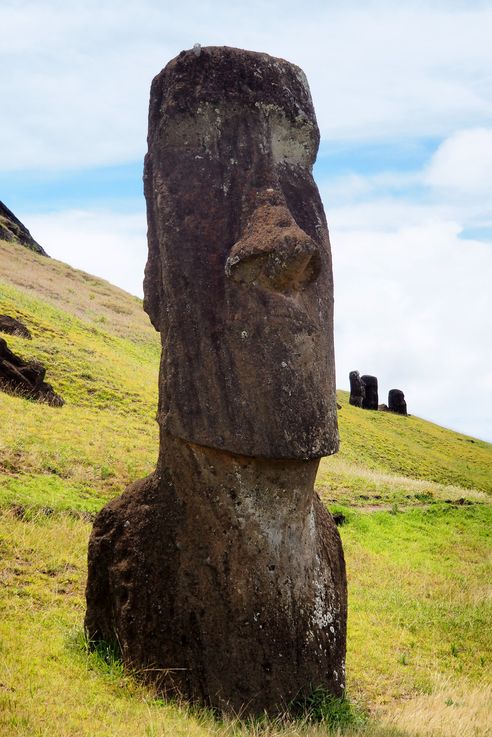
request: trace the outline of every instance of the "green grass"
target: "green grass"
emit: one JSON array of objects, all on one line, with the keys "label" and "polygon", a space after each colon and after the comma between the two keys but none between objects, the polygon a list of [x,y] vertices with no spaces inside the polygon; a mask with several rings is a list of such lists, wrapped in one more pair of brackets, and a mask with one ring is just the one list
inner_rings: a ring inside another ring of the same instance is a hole
[{"label": "green grass", "polygon": [[334,703],[319,693],[298,720],[218,721],[208,712],[161,701],[132,674],[125,673],[114,654],[87,651],[82,630],[87,543],[91,516],[129,483],[153,471],[157,455],[158,430],[155,418],[160,340],[144,315],[140,301],[103,281],[10,244],[0,244],[0,312],[22,318],[34,335],[32,341],[7,336],[7,343],[19,354],[44,361],[48,380],[67,402],[63,408],[54,408],[0,392],[0,616],[0,735],[7,737],[81,737],[234,735],[280,737],[340,734],[364,737],[486,736],[492,699],[490,622],[492,446],[418,419],[350,408],[346,392],[339,392],[341,452],[321,462],[316,487],[329,508],[344,513],[347,522],[341,527],[349,578],[348,702]]},{"label": "green grass", "polygon": [[[405,417],[383,412],[363,411],[348,404],[348,393],[339,391],[337,396],[342,407],[339,413],[341,443],[340,452],[332,459],[324,459],[322,466],[323,472],[330,473],[330,461],[334,461],[334,467],[344,461],[353,465],[355,477],[359,467],[377,472],[402,476],[434,483],[482,491],[492,494],[492,449],[489,443],[454,432],[414,416]],[[367,482],[367,478],[358,482],[362,486]]]},{"label": "green grass", "polygon": [[[492,508],[487,505],[463,508],[439,507],[412,510],[398,514],[380,512],[370,515],[352,512],[341,533],[349,566],[351,599],[349,629],[350,646],[347,669],[359,673],[358,686],[363,694],[370,694],[371,703],[409,696],[413,690],[432,688],[431,675],[436,664],[440,673],[479,682],[489,673],[492,653],[492,637],[486,623],[492,621],[492,602],[490,598]],[[373,680],[374,671],[385,677],[385,691],[381,693]]]},{"label": "green grass", "polygon": [[22,338],[11,336],[8,343],[13,351],[25,357],[37,359],[48,367],[47,379],[63,397],[68,404],[95,409],[107,409],[121,413],[139,415],[153,413],[156,397],[156,367],[159,357],[159,344],[156,336],[151,335],[151,340],[137,343],[132,339],[111,335],[108,331],[34,297],[23,295],[19,289],[2,285],[0,296],[0,309],[6,314],[19,314],[18,304],[23,303],[22,317],[30,327],[33,337],[33,341],[28,343]]},{"label": "green grass", "polygon": [[[445,676],[448,680],[440,704],[446,714],[446,700],[453,699],[458,684],[467,684],[467,693],[487,694],[485,682],[492,656],[489,629],[491,607],[485,586],[490,577],[490,508],[414,510],[396,515],[385,512],[370,515],[352,511],[348,524],[342,527],[349,582],[348,689],[359,714],[377,714],[388,723],[380,727],[372,720],[367,725],[347,720],[348,726],[362,735],[388,735],[396,706],[435,694]],[[81,625],[84,613],[85,555],[90,523],[61,513],[20,519],[7,510],[0,517],[1,578],[5,585],[0,600],[0,646],[2,658],[0,697],[3,703],[6,735],[97,735],[144,734],[149,724],[154,724],[157,734],[227,734],[231,725],[215,723],[207,713],[192,713],[178,705],[162,703],[136,679],[124,673],[117,659],[89,653],[83,645]],[[323,734],[322,726],[306,725],[307,734]],[[414,735],[407,724],[401,735]],[[339,712],[328,712],[325,724]]]}]

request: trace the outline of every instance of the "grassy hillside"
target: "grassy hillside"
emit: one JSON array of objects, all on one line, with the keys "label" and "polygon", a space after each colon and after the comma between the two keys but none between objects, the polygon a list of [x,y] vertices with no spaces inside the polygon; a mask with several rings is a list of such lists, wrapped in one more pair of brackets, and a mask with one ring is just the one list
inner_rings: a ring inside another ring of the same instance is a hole
[{"label": "grassy hillside", "polygon": [[[94,736],[143,735],[328,734],[326,725],[248,725],[238,722],[217,723],[208,714],[161,702],[124,672],[115,660],[85,651],[82,632],[86,554],[91,515],[132,481],[153,470],[158,444],[155,417],[159,340],[137,299],[101,280],[11,244],[0,242],[0,312],[21,318],[33,333],[33,341],[6,336],[10,348],[26,357],[39,358],[47,367],[47,379],[67,402],[63,408],[54,408],[0,393],[0,582],[0,735]],[[339,392],[341,453],[321,462],[317,482],[319,493],[331,509],[343,512],[347,521],[341,528],[347,562],[350,595],[349,608],[348,677],[349,695],[367,718],[342,733],[379,737],[415,737],[419,735],[486,736],[492,692],[489,675],[491,658],[490,559],[492,446],[416,418],[362,411],[349,406],[346,393]]]}]

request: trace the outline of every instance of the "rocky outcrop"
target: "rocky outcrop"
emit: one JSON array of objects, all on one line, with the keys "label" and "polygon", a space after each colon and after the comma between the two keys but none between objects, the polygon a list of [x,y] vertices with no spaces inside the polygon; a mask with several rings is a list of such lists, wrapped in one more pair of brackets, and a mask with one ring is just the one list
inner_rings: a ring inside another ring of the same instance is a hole
[{"label": "rocky outcrop", "polygon": [[213,47],[183,52],[156,77],[151,88],[148,143],[144,177],[148,216],[149,256],[144,279],[145,307],[161,337],[163,347],[159,383],[160,454],[156,473],[134,485],[99,512],[89,544],[86,631],[91,641],[106,640],[119,645],[124,662],[146,675],[163,692],[223,710],[254,714],[284,712],[291,701],[321,687],[340,697],[345,688],[346,584],[343,550],[335,523],[318,498],[313,486],[320,457],[338,449],[332,323],[333,288],[329,237],[322,205],[311,171],[320,140],[309,90],[303,71],[283,60],[243,50]]},{"label": "rocky outcrop", "polygon": [[25,338],[30,340],[32,337],[30,332],[26,326],[19,320],[10,316],[4,315],[0,315],[0,332]]},{"label": "rocky outcrop", "polygon": [[14,242],[26,247],[31,250],[41,255],[49,257],[44,250],[32,237],[29,231],[19,219],[8,209],[4,203],[0,201],[0,240],[5,240]]},{"label": "rocky outcrop", "polygon": [[407,406],[404,395],[403,391],[396,389],[391,389],[388,394],[388,407],[389,411],[399,414],[403,415],[407,415]]},{"label": "rocky outcrop", "polygon": [[358,371],[352,371],[349,373],[350,389],[350,394],[349,403],[354,406],[362,408],[365,395],[364,385],[361,379],[360,375]]},{"label": "rocky outcrop", "polygon": [[378,408],[378,382],[377,377],[369,375],[362,375],[361,380],[364,387],[364,396],[362,404],[362,409],[377,410]]},{"label": "rocky outcrop", "polygon": [[5,339],[0,338],[0,390],[21,396],[28,399],[33,399],[44,402],[52,406],[59,407],[64,404],[63,399],[55,393],[51,385],[44,381],[46,370],[41,363],[22,359],[11,351],[8,347]]}]

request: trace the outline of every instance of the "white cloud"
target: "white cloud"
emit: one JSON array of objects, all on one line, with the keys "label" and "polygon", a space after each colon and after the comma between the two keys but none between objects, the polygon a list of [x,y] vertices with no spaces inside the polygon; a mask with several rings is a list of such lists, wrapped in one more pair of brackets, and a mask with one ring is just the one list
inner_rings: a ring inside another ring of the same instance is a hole
[{"label": "white cloud", "polygon": [[[488,228],[492,227],[492,127],[456,131],[442,142],[422,169],[413,171],[379,171],[373,174],[348,173],[331,179],[326,173],[321,185],[324,201],[336,208],[338,227],[365,230],[370,225],[384,230],[439,221],[453,221],[459,223],[460,227]],[[357,167],[357,162],[353,160],[352,165]]]},{"label": "white cloud", "polygon": [[44,214],[27,214],[25,219],[32,234],[45,248],[51,257],[64,261],[77,268],[103,278],[137,296],[142,296],[143,271],[147,255],[145,214],[124,214],[106,211],[89,211],[71,210]]},{"label": "white cloud", "polygon": [[469,130],[458,131],[443,142],[435,153],[425,174],[425,182],[431,186],[445,190],[450,190],[462,197],[474,198],[478,195],[487,195],[488,205],[489,212],[492,202],[492,128],[478,128]]},{"label": "white cloud", "polygon": [[380,401],[387,402],[387,391],[392,388],[403,388],[411,412],[448,426],[492,441],[492,350],[490,321],[492,314],[492,243],[463,237],[464,228],[477,229],[491,224],[492,129],[479,128],[455,132],[442,143],[421,170],[408,173],[380,172],[366,176],[350,174],[331,181],[327,178],[321,188],[330,227],[334,260],[336,297],[336,350],[338,387],[348,387],[348,372],[354,369],[377,375],[380,381]]},{"label": "white cloud", "polygon": [[[454,428],[492,440],[492,410],[489,397],[492,378],[492,345],[490,340],[492,244],[458,238],[461,228],[457,223],[437,219],[411,226],[412,208],[407,218],[401,217],[404,206],[400,202],[396,206],[398,218],[389,217],[387,222],[400,220],[400,226],[378,229],[368,218],[365,230],[348,228],[343,216],[340,228],[337,209],[328,213],[331,229],[336,295],[336,344],[337,386],[348,387],[348,371],[355,369],[378,376],[380,383],[380,401],[387,402],[388,389],[399,388],[405,392],[410,412]],[[386,201],[386,210],[392,206]]]},{"label": "white cloud", "polygon": [[489,30],[492,24],[492,9],[481,3],[443,4],[372,2],[326,3],[312,1],[301,4],[281,0],[268,3],[252,0],[248,4],[219,0],[213,4],[183,0],[179,5],[153,0],[136,3],[125,0],[89,0],[78,4],[49,0],[17,0],[1,3],[0,16],[2,35],[0,95],[7,113],[0,122],[0,168],[11,169],[95,166],[141,158],[145,148],[147,105],[150,80],[173,55],[195,43],[232,45],[266,51],[289,59],[304,67],[311,84],[323,136],[332,140],[371,140],[394,136],[444,136],[459,128],[489,124],[492,118],[491,79],[484,71],[492,67],[492,48]]}]

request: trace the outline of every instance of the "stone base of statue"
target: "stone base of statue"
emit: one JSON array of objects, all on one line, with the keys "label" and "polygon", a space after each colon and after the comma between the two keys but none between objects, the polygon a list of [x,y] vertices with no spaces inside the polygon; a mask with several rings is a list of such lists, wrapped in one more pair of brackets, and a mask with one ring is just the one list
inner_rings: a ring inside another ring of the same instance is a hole
[{"label": "stone base of statue", "polygon": [[277,461],[253,459],[188,444],[163,435],[161,459],[156,473],[132,486],[98,513],[90,541],[87,595],[86,633],[91,640],[111,642],[120,648],[124,662],[164,693],[234,713],[283,713],[291,701],[321,686],[337,696],[343,696],[345,681],[346,577],[341,543],[336,526],[312,488],[319,461]]}]

